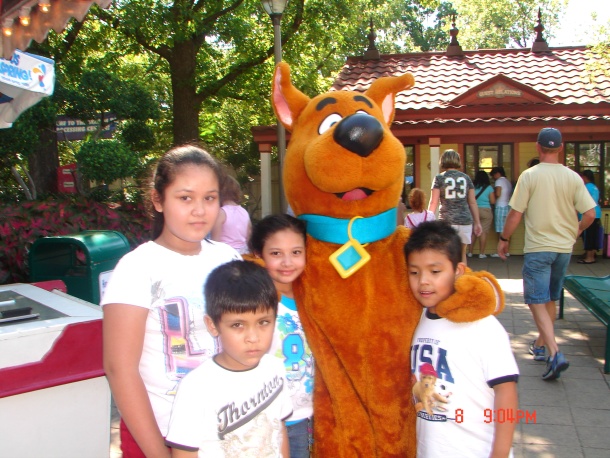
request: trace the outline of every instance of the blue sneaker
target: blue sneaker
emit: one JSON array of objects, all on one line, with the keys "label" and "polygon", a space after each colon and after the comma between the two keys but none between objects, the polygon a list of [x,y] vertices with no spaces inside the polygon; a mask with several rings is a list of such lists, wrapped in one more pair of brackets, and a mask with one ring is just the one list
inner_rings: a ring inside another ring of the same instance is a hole
[{"label": "blue sneaker", "polygon": [[532,356],[533,354],[533,359],[536,361],[544,361],[546,360],[545,353],[545,347],[543,346],[536,346],[535,344],[536,340],[532,340],[534,341],[530,342],[529,348],[529,352]]},{"label": "blue sneaker", "polygon": [[550,355],[547,360],[546,371],[542,376],[543,380],[554,380],[560,377],[560,373],[565,370],[569,367],[569,363],[561,352],[557,352],[552,360]]}]

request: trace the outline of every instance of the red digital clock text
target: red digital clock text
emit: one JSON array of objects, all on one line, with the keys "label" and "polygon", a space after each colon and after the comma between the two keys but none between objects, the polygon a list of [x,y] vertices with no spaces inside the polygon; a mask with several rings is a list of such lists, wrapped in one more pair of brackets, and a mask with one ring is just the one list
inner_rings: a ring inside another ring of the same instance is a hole
[{"label": "red digital clock text", "polygon": [[[484,409],[483,414],[485,423],[518,423],[522,422],[529,423],[537,423],[536,415],[536,411],[531,412],[526,410],[516,409]],[[455,419],[456,423],[462,423],[465,418],[465,414],[464,410],[459,408],[455,410]]]}]

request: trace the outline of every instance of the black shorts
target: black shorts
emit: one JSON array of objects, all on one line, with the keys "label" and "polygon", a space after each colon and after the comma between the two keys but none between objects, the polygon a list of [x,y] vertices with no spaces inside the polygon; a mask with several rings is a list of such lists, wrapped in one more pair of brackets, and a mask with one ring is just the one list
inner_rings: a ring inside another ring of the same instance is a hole
[{"label": "black shorts", "polygon": [[582,233],[585,251],[593,250],[597,250],[603,248],[599,245],[600,239],[599,235],[600,233],[600,227],[601,223],[599,218],[596,218],[590,226]]}]

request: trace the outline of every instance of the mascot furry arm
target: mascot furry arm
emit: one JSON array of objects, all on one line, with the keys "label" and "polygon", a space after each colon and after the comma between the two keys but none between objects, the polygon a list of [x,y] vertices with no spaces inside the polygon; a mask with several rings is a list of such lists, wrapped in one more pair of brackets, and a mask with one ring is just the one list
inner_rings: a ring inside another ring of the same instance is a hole
[{"label": "mascot furry arm", "polygon": [[[396,227],[396,208],[403,185],[405,156],[403,145],[390,132],[394,111],[394,94],[414,86],[412,74],[376,79],[365,93],[345,91],[330,92],[311,99],[292,86],[288,64],[280,63],[276,69],[273,82],[272,103],[277,117],[291,134],[283,172],[284,186],[288,201],[298,217],[307,221],[307,267],[293,287],[300,316],[316,362],[314,397],[314,454],[319,457],[415,457],[415,413],[412,398],[410,346],[422,309],[409,290],[403,249],[410,232],[404,227]],[[500,289],[490,274],[464,275],[456,286],[456,293],[436,310],[453,321],[472,321],[500,310],[502,301]]]}]

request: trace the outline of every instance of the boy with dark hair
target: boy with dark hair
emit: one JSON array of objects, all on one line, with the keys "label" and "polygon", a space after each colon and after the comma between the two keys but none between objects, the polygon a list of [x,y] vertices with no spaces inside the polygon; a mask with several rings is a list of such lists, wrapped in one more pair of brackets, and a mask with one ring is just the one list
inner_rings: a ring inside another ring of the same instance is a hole
[{"label": "boy with dark hair", "polygon": [[292,402],[285,387],[285,370],[280,359],[266,354],[271,346],[277,312],[278,298],[274,283],[265,268],[250,262],[234,261],[216,268],[209,276],[205,286],[206,315],[204,319],[209,332],[220,340],[221,351],[188,374],[180,383],[172,411],[166,443],[172,448],[172,458],[255,456],[288,457],[288,440],[283,420],[292,413]]},{"label": "boy with dark hair", "polygon": [[413,230],[404,248],[410,287],[415,297],[424,309],[411,346],[411,366],[417,415],[417,457],[471,457],[476,456],[505,457],[512,456],[511,449],[517,411],[517,392],[518,368],[511,350],[508,335],[496,318],[491,316],[469,323],[455,323],[436,315],[436,306],[455,292],[455,286],[466,269],[461,257],[461,241],[456,231],[444,221],[424,222]]}]

